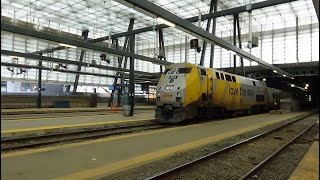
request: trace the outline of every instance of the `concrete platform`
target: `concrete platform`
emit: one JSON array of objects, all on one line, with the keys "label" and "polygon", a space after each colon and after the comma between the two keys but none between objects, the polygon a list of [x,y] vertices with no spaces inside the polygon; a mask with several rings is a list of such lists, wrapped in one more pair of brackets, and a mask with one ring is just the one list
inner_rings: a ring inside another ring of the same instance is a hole
[{"label": "concrete platform", "polygon": [[47,134],[55,134],[64,133],[70,131],[82,131],[86,129],[92,129],[111,128],[116,127],[127,126],[133,124],[139,125],[140,124],[149,124],[154,123],[154,110],[136,110],[134,116],[128,117],[123,116],[122,112],[116,113],[107,113],[103,114],[97,113],[92,113],[84,115],[80,113],[80,115],[77,113],[67,113],[51,114],[51,117],[40,117],[36,114],[23,115],[29,118],[21,118],[21,114],[19,119],[15,114],[15,120],[2,120],[7,117],[2,118],[1,123],[1,140],[11,139],[15,139],[23,137],[32,137]]},{"label": "concrete platform", "polygon": [[292,174],[289,179],[290,180],[319,180],[319,135],[318,133],[318,138],[316,141],[316,137],[314,143],[312,144],[310,148]]},{"label": "concrete platform", "polygon": [[[95,112],[106,111],[110,111],[110,107],[98,107],[96,108],[43,108],[39,109],[35,108],[21,109],[1,109],[1,115],[6,115],[25,114],[35,114],[46,113],[44,114],[51,113],[59,113],[78,112]],[[136,106],[135,109],[138,110],[142,110],[155,109],[155,106]],[[119,111],[122,111],[122,108],[118,108]]]},{"label": "concrete platform", "polygon": [[1,167],[1,177],[4,179],[30,179],[34,180],[43,179],[85,179],[104,176],[118,171],[133,167],[184,151],[211,143],[217,142],[223,139],[238,135],[293,118],[308,114],[302,112],[296,113],[278,114],[265,114],[242,117],[199,124],[170,128],[120,136],[88,141],[77,143],[31,150],[2,154],[0,162],[6,165]]}]

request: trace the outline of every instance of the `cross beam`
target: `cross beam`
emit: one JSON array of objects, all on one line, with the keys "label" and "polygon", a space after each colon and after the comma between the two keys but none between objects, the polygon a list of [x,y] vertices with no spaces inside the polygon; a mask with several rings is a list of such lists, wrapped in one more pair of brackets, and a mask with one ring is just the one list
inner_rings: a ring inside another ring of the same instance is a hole
[{"label": "cross beam", "polygon": [[168,11],[146,0],[125,0],[126,2],[138,7],[158,17],[161,17],[173,23],[177,26],[177,29],[179,29],[189,34],[191,34],[206,41],[211,44],[215,44],[221,47],[234,52],[239,56],[249,60],[254,61],[267,68],[274,70],[276,70],[279,74],[284,75],[291,78],[292,76],[286,72],[277,67],[266,62],[237,47],[218,37],[213,35],[212,34],[197,26]]},{"label": "cross beam", "polygon": [[[125,72],[130,72],[130,70],[121,68],[107,66],[101,65],[96,64],[96,65],[89,63],[80,62],[62,59],[50,57],[42,56],[33,54],[23,53],[14,51],[2,50],[1,48],[1,54],[5,55],[12,56],[22,57],[30,59],[36,59],[49,62],[59,63],[63,63],[68,64],[85,66],[94,67],[99,69],[103,69],[112,71]],[[139,71],[134,71],[135,74],[138,74],[150,76],[154,76],[156,74],[147,72]],[[117,77],[121,77],[119,76],[114,76]]]},{"label": "cross beam", "polygon": [[13,33],[19,34],[36,38],[43,39],[50,41],[76,46],[80,48],[98,51],[113,54],[122,56],[131,57],[145,61],[151,62],[157,64],[163,65],[167,65],[172,64],[172,63],[145,56],[140,55],[122,51],[120,50],[105,47],[95,44],[78,40],[60,36],[43,32],[38,31],[31,29],[16,26],[8,24],[1,22],[1,30],[6,31]]},{"label": "cross beam", "polygon": [[[202,15],[202,21],[207,20],[213,18],[221,17],[223,16],[237,14],[242,13],[247,11],[245,6],[239,6],[241,7],[237,7],[225,10],[215,12]],[[128,36],[132,34],[138,34],[150,31],[158,30],[159,29],[168,28],[169,26],[162,24],[159,25],[146,27],[126,32],[119,33],[112,35],[111,36],[112,39]],[[292,2],[298,0],[267,0],[269,1],[265,1],[252,4],[252,10],[264,8],[281,4]],[[43,50],[41,51],[35,52],[35,54],[48,53],[58,50],[64,49],[66,47],[62,47],[60,46],[55,48]],[[101,38],[92,39],[88,40],[88,42],[93,43],[101,42],[109,39],[109,36],[99,37]],[[194,17],[184,19],[190,22],[197,22],[198,20],[198,16],[194,16]],[[119,3],[123,3],[123,0],[114,0]]]}]

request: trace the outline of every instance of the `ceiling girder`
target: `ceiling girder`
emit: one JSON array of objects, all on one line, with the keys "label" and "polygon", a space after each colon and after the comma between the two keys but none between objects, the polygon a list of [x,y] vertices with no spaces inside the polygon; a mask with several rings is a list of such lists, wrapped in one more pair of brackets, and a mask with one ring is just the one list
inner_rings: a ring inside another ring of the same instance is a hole
[{"label": "ceiling girder", "polygon": [[[221,17],[223,16],[237,14],[242,13],[247,11],[245,6],[239,6],[241,7],[237,7],[229,9],[219,11],[206,14],[202,15],[202,21],[207,20],[213,18]],[[151,26],[124,32],[111,35],[111,38],[114,39],[131,35],[132,34],[138,34],[150,31],[166,28],[170,27],[164,24],[160,24],[160,25]],[[297,1],[298,0],[267,0],[269,1],[265,1],[252,4],[251,10],[254,10],[268,7],[286,3]],[[65,48],[60,46],[55,48],[49,49],[47,49],[35,52],[37,54],[45,53],[49,53],[57,50],[61,50]],[[109,39],[109,36],[99,37],[101,38],[92,39],[88,40],[88,42],[93,43],[101,42]],[[197,22],[198,20],[198,16],[194,16],[194,17],[184,19],[190,22]],[[114,0],[119,3],[123,3],[123,0]]]},{"label": "ceiling girder", "polygon": [[163,61],[153,58],[148,57],[119,50],[105,47],[95,44],[78,40],[60,36],[52,34],[41,32],[35,30],[22,27],[20,27],[8,24],[1,22],[1,30],[6,31],[13,33],[19,34],[36,38],[43,39],[50,41],[76,46],[80,48],[98,51],[108,53],[122,56],[131,57],[145,61],[151,62],[157,64],[164,65],[168,65],[172,63],[164,61]]},{"label": "ceiling girder", "polygon": [[126,0],[127,3],[130,3],[142,9],[151,13],[156,16],[161,17],[175,24],[177,29],[179,29],[189,34],[191,34],[208,42],[208,43],[215,44],[225,49],[230,50],[236,53],[237,53],[237,55],[241,57],[249,60],[254,61],[265,67],[269,69],[276,70],[279,74],[287,76],[288,78],[292,78],[292,76],[288,73],[275,66],[268,63],[258,58],[243,50],[216,36],[215,36],[201,28],[193,24],[188,21],[183,19],[176,15],[158,6],[153,3],[146,0]]},{"label": "ceiling girder", "polygon": [[[1,54],[5,55],[12,56],[22,57],[30,59],[36,59],[44,61],[57,63],[70,64],[77,65],[86,66],[93,67],[100,69],[103,69],[112,71],[129,72],[129,70],[127,69],[120,68],[107,66],[101,65],[96,64],[80,62],[68,60],[56,58],[44,56],[32,54],[24,53],[12,51],[4,50],[1,49]],[[138,74],[150,76],[156,76],[154,75],[156,74],[147,72],[139,71],[134,71],[135,74]],[[119,77],[121,76],[116,76]]]}]

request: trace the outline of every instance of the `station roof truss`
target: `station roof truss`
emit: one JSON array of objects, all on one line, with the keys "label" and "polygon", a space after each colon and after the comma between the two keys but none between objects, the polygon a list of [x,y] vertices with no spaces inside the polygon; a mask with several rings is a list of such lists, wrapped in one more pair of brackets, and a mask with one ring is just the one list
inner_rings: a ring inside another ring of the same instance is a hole
[{"label": "station roof truss", "polygon": [[[81,70],[79,83],[112,84],[117,72],[129,72],[128,67],[118,68],[117,58],[122,56],[133,57],[137,59],[135,63],[135,73],[141,81],[150,79],[159,80],[160,65],[181,62],[188,62],[198,64],[201,56],[191,50],[185,51],[185,39],[199,38],[210,43],[216,44],[215,51],[215,68],[232,67],[232,62],[229,63],[230,54],[227,50],[232,50],[245,59],[245,66],[253,65],[257,62],[267,68],[277,70],[279,74],[291,77],[291,72],[282,71],[279,67],[272,65],[278,63],[290,63],[289,57],[278,58],[276,62],[261,54],[265,51],[256,49],[251,51],[247,48],[240,49],[231,44],[233,14],[239,14],[242,37],[246,43],[249,31],[247,5],[252,3],[253,25],[253,34],[260,37],[266,45],[271,38],[287,37],[296,31],[296,21],[298,16],[300,32],[312,30],[311,34],[319,34],[319,26],[316,11],[312,0],[254,0],[250,1],[242,0],[218,0],[217,12],[209,13],[211,0],[152,0],[148,1],[134,0],[79,0],[69,1],[47,0],[2,0],[1,5],[2,10],[1,35],[1,55],[3,60],[1,64],[3,78],[24,79],[30,79],[35,78],[37,73],[36,69],[42,68],[44,72],[44,81],[56,80],[67,83],[73,82],[79,62],[81,50],[86,50]],[[121,47],[126,35],[135,34],[135,41],[136,50],[134,54],[107,46],[109,37],[118,39]],[[164,35],[167,62],[154,58],[155,52],[156,34],[155,29],[163,29]],[[208,18],[217,18],[216,37],[204,30]],[[13,67],[13,63],[17,69],[22,68],[29,69],[27,74],[18,74],[7,71],[6,67]],[[169,27],[156,21],[158,16],[176,23],[177,28]],[[68,64],[68,69],[52,71],[52,67],[60,63]],[[81,33],[85,29],[89,30],[88,41],[84,42]],[[130,18],[135,18],[133,31],[127,31]],[[111,62],[100,61],[100,53],[106,53]],[[315,54],[318,48],[313,50],[311,57],[315,61],[319,61],[319,55]],[[201,28],[197,26],[199,10],[202,15]],[[58,45],[61,43],[75,46],[78,48],[68,48]],[[43,67],[37,67],[39,59],[44,61]],[[310,45],[318,45],[319,41],[314,40]],[[210,57],[210,51],[206,51],[206,57]],[[97,63],[96,67],[92,64],[93,60]],[[13,56],[20,56],[17,61]],[[205,60],[205,67],[210,63]],[[275,41],[276,45],[282,41]],[[297,58],[292,58],[294,63]],[[184,57],[188,52],[188,58]]]}]

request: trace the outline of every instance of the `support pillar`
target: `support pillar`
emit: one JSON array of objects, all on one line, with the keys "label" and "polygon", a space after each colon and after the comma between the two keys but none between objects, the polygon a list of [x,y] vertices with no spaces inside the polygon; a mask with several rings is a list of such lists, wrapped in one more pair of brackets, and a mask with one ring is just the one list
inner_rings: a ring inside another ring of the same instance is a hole
[{"label": "support pillar", "polygon": [[[42,77],[42,70],[40,67],[38,70],[38,89],[37,104],[37,108],[41,108],[41,93],[42,89],[41,85]],[[39,61],[38,66],[41,67],[42,65],[42,61]]]},{"label": "support pillar", "polygon": [[[77,90],[77,88],[79,80],[80,74],[77,74],[75,78],[74,86],[73,90],[74,94]],[[87,41],[88,37],[89,30],[83,30],[82,33],[82,35],[84,39],[84,41]],[[81,50],[81,52],[79,60],[80,63],[83,62],[85,51],[83,50]],[[77,70],[77,71],[81,71],[81,65],[78,65]]]},{"label": "support pillar", "polygon": [[299,63],[299,32],[298,25],[299,27],[298,21],[298,17],[296,17],[296,62]]},{"label": "support pillar", "polygon": [[[124,74],[120,72],[117,72],[116,75],[119,76],[121,76],[120,89],[118,89],[118,93],[117,106],[119,107],[120,105],[122,94],[123,89],[124,91]],[[126,36],[125,39],[122,51],[128,51],[129,47],[128,45],[129,43],[129,36]],[[128,30],[128,31],[132,31],[133,29],[134,22],[134,18],[131,18],[129,23]],[[115,90],[112,90],[112,92],[110,96],[108,105],[110,108],[112,102],[114,98],[114,94]],[[118,57],[118,68],[122,68],[123,59],[124,57],[122,56],[123,57]],[[115,88],[118,82],[118,77],[115,77],[113,85]],[[124,63],[123,68],[126,69],[127,63],[127,57],[125,57]],[[118,47],[117,48],[118,50]]]},{"label": "support pillar", "polygon": [[[129,98],[130,112],[130,116],[133,116],[134,110],[134,103],[135,93],[134,76],[134,58],[132,57],[130,57],[130,67],[129,84]],[[135,35],[133,34],[131,35],[130,36],[130,53],[135,53]]]},{"label": "support pillar", "polygon": [[[213,20],[213,23],[212,34],[215,35],[216,25],[216,18],[212,18],[214,19],[209,19],[208,18],[206,29],[206,31],[208,31],[210,30],[211,22]],[[206,53],[207,42],[204,41],[203,44],[201,57],[200,61],[200,65],[202,66],[204,65],[205,51]],[[219,0],[211,0],[210,6],[209,13],[216,12],[217,10],[217,1]],[[214,67],[213,66],[213,58],[212,56],[214,55],[214,51],[211,50],[210,62],[210,68]],[[212,43],[211,48],[212,50],[212,45],[214,49],[214,44],[213,44]]]},{"label": "support pillar", "polygon": [[[241,36],[241,32],[239,19],[239,15],[238,14],[236,15],[237,19],[236,17],[237,23],[238,34],[239,48],[242,49]],[[243,59],[244,58],[240,57],[241,66],[242,70],[242,75],[245,76],[245,72]]]},{"label": "support pillar", "polygon": [[[236,47],[236,20],[237,16],[238,15],[234,14],[233,23],[233,43]],[[234,62],[234,64],[233,73],[236,74],[236,55],[233,56]]]}]

